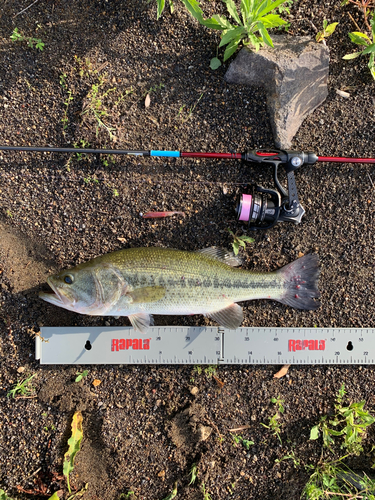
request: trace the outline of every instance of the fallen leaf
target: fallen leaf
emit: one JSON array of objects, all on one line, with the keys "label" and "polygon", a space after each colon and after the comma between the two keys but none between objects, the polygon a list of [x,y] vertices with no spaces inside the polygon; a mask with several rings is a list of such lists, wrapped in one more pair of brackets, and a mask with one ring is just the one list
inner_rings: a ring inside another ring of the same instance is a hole
[{"label": "fallen leaf", "polygon": [[281,378],[286,375],[290,366],[290,364],[285,364],[274,376],[274,378]]},{"label": "fallen leaf", "polygon": [[147,94],[145,100],[145,106],[147,109],[150,105],[151,99],[150,100],[150,96],[151,95]]},{"label": "fallen leaf", "polygon": [[304,256],[305,254],[303,252],[299,252],[298,254],[298,258],[300,258]]},{"label": "fallen leaf", "polygon": [[101,384],[101,380],[97,379],[94,379],[92,383],[93,386],[96,387],[100,385]]},{"label": "fallen leaf", "polygon": [[80,411],[78,411],[73,415],[71,427],[72,429],[72,434],[68,441],[69,448],[68,449],[64,456],[63,469],[63,473],[67,480],[67,485],[70,494],[71,492],[69,477],[70,473],[74,470],[74,460],[77,453],[80,449],[80,446],[83,435],[82,424],[83,419]]}]

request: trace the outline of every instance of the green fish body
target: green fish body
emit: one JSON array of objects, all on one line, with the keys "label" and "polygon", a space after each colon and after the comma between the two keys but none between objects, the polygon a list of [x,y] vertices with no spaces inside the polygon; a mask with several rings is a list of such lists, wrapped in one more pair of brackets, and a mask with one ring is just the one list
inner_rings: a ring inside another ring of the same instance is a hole
[{"label": "green fish body", "polygon": [[82,314],[106,316],[128,316],[134,328],[144,333],[152,323],[152,314],[169,315],[180,315],[203,314],[225,327],[233,329],[241,325],[243,318],[243,311],[237,302],[259,299],[272,299],[299,309],[316,309],[320,304],[313,299],[319,296],[317,287],[318,273],[318,256],[310,254],[274,272],[266,273],[248,271],[236,268],[240,263],[238,259],[224,250],[214,247],[195,252],[158,248],[137,248],[125,249],[104,255],[48,278],[48,282],[54,293],[41,292],[40,297],[45,301]]}]

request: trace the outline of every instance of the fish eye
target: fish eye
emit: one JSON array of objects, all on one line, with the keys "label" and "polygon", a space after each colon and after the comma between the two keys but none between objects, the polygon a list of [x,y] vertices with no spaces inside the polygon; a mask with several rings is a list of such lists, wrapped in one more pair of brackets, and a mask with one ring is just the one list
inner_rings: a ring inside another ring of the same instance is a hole
[{"label": "fish eye", "polygon": [[72,284],[73,282],[73,276],[69,275],[66,275],[64,278],[64,282],[68,284]]}]

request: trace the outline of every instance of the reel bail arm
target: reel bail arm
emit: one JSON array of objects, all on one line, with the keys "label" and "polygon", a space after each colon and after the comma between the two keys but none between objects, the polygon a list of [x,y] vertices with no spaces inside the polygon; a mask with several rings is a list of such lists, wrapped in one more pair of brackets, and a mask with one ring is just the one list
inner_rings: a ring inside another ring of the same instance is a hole
[{"label": "reel bail arm", "polygon": [[[277,190],[266,190],[258,186],[253,187],[251,195],[247,194],[243,194],[237,209],[238,220],[247,221],[251,230],[272,228],[278,221],[300,223],[305,211],[299,202],[296,183],[294,173],[298,168],[305,164],[313,165],[319,158],[312,152],[301,152],[285,150],[253,150],[242,154],[242,160],[246,163],[260,163],[273,165],[274,169],[274,182]],[[278,169],[279,165],[283,165],[287,176],[287,190],[282,186],[278,178]],[[247,212],[249,216],[247,219]]]}]

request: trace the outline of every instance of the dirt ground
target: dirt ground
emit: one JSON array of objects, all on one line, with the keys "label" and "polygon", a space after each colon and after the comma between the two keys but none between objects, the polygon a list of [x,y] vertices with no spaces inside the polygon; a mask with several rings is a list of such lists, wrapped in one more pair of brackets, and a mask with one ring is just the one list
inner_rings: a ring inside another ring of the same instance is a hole
[{"label": "dirt ground", "polygon": [[[322,416],[332,412],[336,393],[344,382],[350,401],[366,400],[366,409],[375,414],[374,375],[373,366],[292,366],[285,378],[272,378],[279,366],[218,366],[212,378],[212,370],[191,366],[40,366],[34,356],[34,335],[42,326],[129,325],[127,318],[84,317],[43,302],[37,296],[50,274],[108,252],[126,247],[157,246],[193,250],[211,246],[231,247],[227,227],[241,235],[244,228],[235,219],[234,204],[242,183],[253,182],[272,188],[272,169],[244,165],[237,161],[84,156],[0,151],[0,487],[12,498],[47,498],[57,489],[69,497],[61,469],[74,411],[82,411],[84,436],[70,480],[73,491],[85,490],[80,498],[109,500],[123,498],[163,500],[178,482],[178,497],[188,500],[259,499],[298,499],[309,476],[304,466],[319,462],[322,441],[309,441],[310,430]],[[162,149],[227,152],[274,146],[262,89],[227,85],[223,79],[228,63],[213,72],[208,66],[218,47],[219,35],[199,26],[176,0],[173,16],[168,11],[156,22],[156,2],[143,0],[40,0],[23,13],[15,16],[31,3],[24,0],[3,0],[0,9],[0,143],[4,145],[85,146],[139,150]],[[320,163],[296,172],[298,192],[306,213],[300,225],[283,223],[268,231],[254,233],[255,242],[243,251],[244,268],[270,272],[309,252],[319,254],[321,305],[317,311],[299,311],[275,302],[259,301],[244,303],[244,326],[303,327],[373,327],[375,308],[374,254],[375,173],[372,165]],[[364,30],[363,18],[354,5],[341,7],[339,1],[297,0],[291,8],[290,35],[315,35],[312,23],[320,29],[324,19],[340,22],[336,31],[327,41],[330,51],[329,95],[325,103],[305,121],[294,140],[293,148],[328,156],[374,157],[375,89],[365,57],[347,62],[341,58],[356,49],[346,34],[357,29],[352,19]],[[203,316],[155,317],[155,325],[214,325]],[[283,399],[285,410],[280,419],[281,441],[263,426],[276,411],[271,398]],[[15,383],[33,374],[34,397],[14,399],[6,396]],[[368,471],[374,463],[375,431],[370,427],[359,469]],[[45,42],[43,51],[9,39],[14,29]],[[150,210],[183,210],[187,216],[145,220],[140,215]],[[222,1],[204,1],[206,15],[225,11]],[[243,439],[255,442],[249,448],[234,440],[231,429],[249,425],[240,432]],[[301,463],[297,468],[291,459],[275,463],[293,450]],[[190,486],[192,464],[197,465],[198,479]],[[88,376],[75,383],[76,372],[88,369]],[[351,96],[345,100],[335,90],[346,90]],[[99,113],[107,128],[100,126],[94,112]],[[144,104],[147,93],[151,99],[149,108]]]}]

